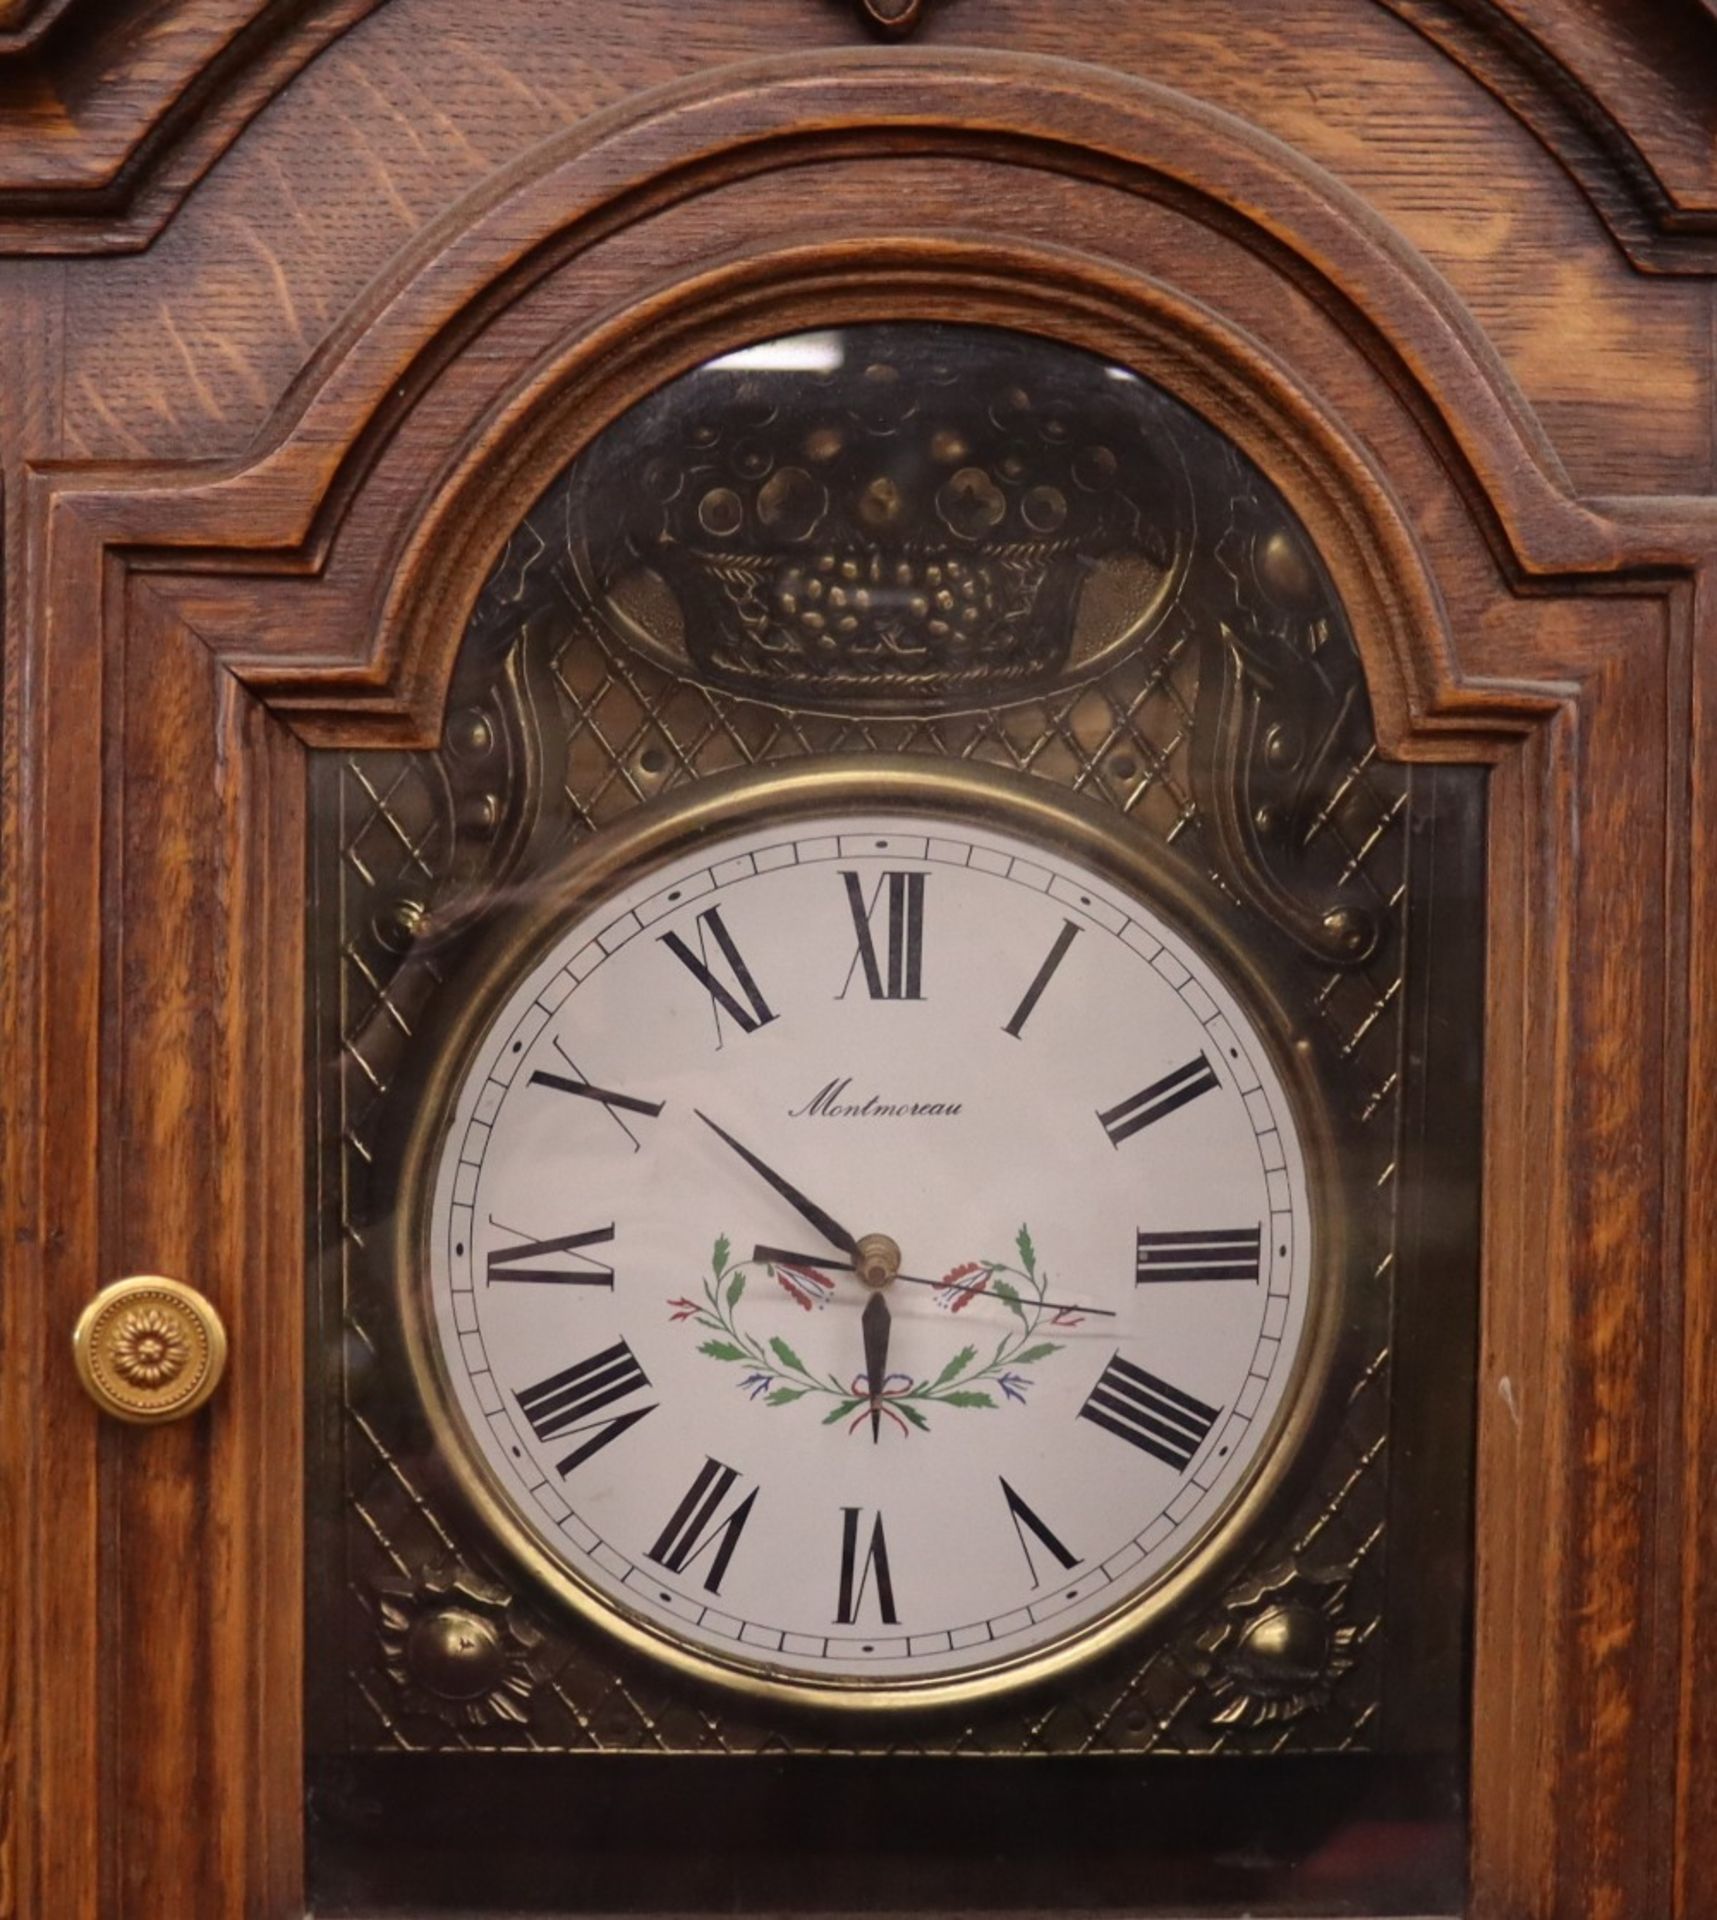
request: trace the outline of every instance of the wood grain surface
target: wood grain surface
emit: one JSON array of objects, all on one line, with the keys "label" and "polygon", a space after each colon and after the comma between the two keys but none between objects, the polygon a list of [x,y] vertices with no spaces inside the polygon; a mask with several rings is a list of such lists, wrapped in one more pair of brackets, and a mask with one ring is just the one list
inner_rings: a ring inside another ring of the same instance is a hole
[{"label": "wood grain surface", "polygon": [[[1471,1912],[1483,1920],[1703,1920],[1717,1910],[1717,1191],[1713,623],[1712,128],[1710,17],[1595,0],[1309,0],[1287,12],[1240,1],[936,0],[903,47],[872,44],[849,0],[502,0],[269,9],[205,0],[106,10],[72,0],[61,21],[0,11],[0,457],[5,633],[0,890],[0,1913],[38,1920],[275,1920],[301,1911],[304,746],[432,740],[459,630],[495,551],[541,483],[626,403],[718,348],[814,321],[917,314],[1031,327],[1121,358],[1186,399],[1247,448],[1307,521],[1346,600],[1389,751],[1492,768]],[[179,1273],[217,1301],[233,1335],[230,1379],[193,1423],[152,1433],[103,1427],[72,1374],[69,1327],[100,1282],[137,1268]]]}]

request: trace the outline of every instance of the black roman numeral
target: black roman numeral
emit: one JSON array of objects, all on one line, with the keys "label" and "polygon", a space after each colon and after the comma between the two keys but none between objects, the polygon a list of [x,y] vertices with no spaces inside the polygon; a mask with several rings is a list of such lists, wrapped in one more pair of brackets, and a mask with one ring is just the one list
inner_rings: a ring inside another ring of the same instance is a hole
[{"label": "black roman numeral", "polygon": [[[658,938],[708,992],[716,1013],[717,1041],[721,1044],[720,1013],[725,1012],[746,1035],[776,1019],[723,921],[719,907],[712,907],[697,915],[698,951],[694,952],[676,931]],[[725,968],[726,980],[717,968]],[[713,942],[715,957],[710,956]]]},{"label": "black roman numeral", "polygon": [[582,1463],[656,1409],[655,1403],[601,1419],[593,1418],[605,1408],[651,1385],[625,1341],[621,1341],[515,1395],[538,1440],[545,1442],[571,1432],[591,1436],[555,1464],[563,1479]]},{"label": "black roman numeral", "polygon": [[566,1074],[537,1070],[530,1075],[530,1084],[542,1086],[594,1102],[604,1110],[607,1116],[630,1141],[634,1152],[641,1151],[641,1143],[624,1115],[629,1113],[651,1118],[659,1117],[664,1104],[595,1086],[586,1080],[583,1071],[567,1052],[557,1036],[551,1043],[571,1071]]},{"label": "black roman numeral", "polygon": [[1183,1472],[1211,1431],[1220,1411],[1116,1355],[1099,1378],[1078,1415]]},{"label": "black roman numeral", "polygon": [[1099,1111],[1098,1116],[1114,1147],[1220,1084],[1217,1075],[1201,1052],[1194,1059],[1107,1111]]},{"label": "black roman numeral", "polygon": [[837,1624],[854,1625],[870,1578],[874,1574],[879,1617],[884,1624],[898,1625],[881,1513],[876,1514],[862,1561],[859,1554],[859,1537],[863,1508],[843,1508],[843,1537]]},{"label": "black roman numeral", "polygon": [[1022,1029],[1081,929],[1078,923],[1067,920],[1004,1030],[1015,1038],[1021,1037]]},{"label": "black roman numeral", "polygon": [[[859,875],[851,870],[841,872],[857,937],[857,950],[839,998],[845,998],[856,972],[862,967],[868,994],[874,1000],[922,1000],[922,973],[925,873],[912,871],[888,871],[879,879],[867,904]],[[878,952],[873,921],[885,891],[886,969]]]},{"label": "black roman numeral", "polygon": [[1261,1227],[1236,1229],[1167,1233],[1137,1232],[1136,1284],[1186,1281],[1259,1281],[1261,1273]]},{"label": "black roman numeral", "polygon": [[649,1550],[648,1557],[677,1575],[713,1547],[715,1553],[704,1575],[703,1584],[708,1592],[717,1593],[759,1492],[755,1486],[724,1519],[716,1519],[720,1508],[739,1476],[737,1470],[708,1457],[655,1544]]},{"label": "black roman numeral", "polygon": [[532,1085],[540,1085],[597,1102],[613,1111],[622,1111],[656,1118],[663,1110],[664,1102],[646,1100],[626,1094],[596,1087],[579,1079],[535,1069],[529,1078]]},{"label": "black roman numeral", "polygon": [[[504,1282],[614,1287],[614,1271],[607,1264],[584,1255],[582,1248],[609,1243],[616,1237],[613,1224],[540,1241],[526,1240],[517,1245],[492,1251],[487,1258],[487,1282]],[[584,1264],[571,1269],[530,1264],[563,1253]]]},{"label": "black roman numeral", "polygon": [[1065,1572],[1079,1563],[1079,1557],[1071,1552],[1004,1479],[999,1480],[1021,1548],[1026,1558],[1033,1586],[1042,1584],[1027,1536],[1028,1530],[1054,1558]]}]

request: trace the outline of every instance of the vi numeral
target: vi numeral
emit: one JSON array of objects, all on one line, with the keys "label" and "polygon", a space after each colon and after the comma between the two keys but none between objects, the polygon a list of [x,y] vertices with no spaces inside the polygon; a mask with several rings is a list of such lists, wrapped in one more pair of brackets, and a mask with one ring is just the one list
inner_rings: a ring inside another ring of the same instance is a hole
[{"label": "vi numeral", "polygon": [[843,1508],[842,1550],[836,1620],[841,1625],[855,1625],[865,1601],[867,1587],[873,1582],[878,1616],[886,1625],[898,1625],[886,1540],[880,1511],[873,1518],[867,1543],[861,1544],[865,1509]]},{"label": "vi numeral", "polygon": [[719,906],[710,908],[697,915],[697,950],[693,950],[677,931],[659,936],[662,944],[683,964],[709,995],[715,1015],[718,1047],[722,1044],[721,1015],[725,1015],[746,1035],[777,1018],[764,997],[753,974],[723,920]]},{"label": "vi numeral", "polygon": [[867,903],[858,872],[841,872],[858,945],[839,998],[845,998],[861,968],[869,997],[874,1000],[922,1000],[925,873],[913,871],[888,871],[877,882]]},{"label": "vi numeral", "polygon": [[1184,1473],[1208,1436],[1220,1411],[1117,1355],[1103,1371],[1078,1416]]},{"label": "vi numeral", "polygon": [[721,1510],[739,1479],[737,1470],[707,1456],[705,1462],[647,1556],[677,1576],[707,1555],[711,1556],[702,1574],[706,1591],[719,1594],[721,1583],[760,1491],[754,1487],[723,1516]]},{"label": "vi numeral", "polygon": [[562,1478],[655,1410],[655,1402],[602,1417],[604,1410],[649,1389],[651,1384],[625,1341],[620,1341],[514,1395],[538,1440],[545,1443],[571,1434],[580,1442],[555,1464]]}]

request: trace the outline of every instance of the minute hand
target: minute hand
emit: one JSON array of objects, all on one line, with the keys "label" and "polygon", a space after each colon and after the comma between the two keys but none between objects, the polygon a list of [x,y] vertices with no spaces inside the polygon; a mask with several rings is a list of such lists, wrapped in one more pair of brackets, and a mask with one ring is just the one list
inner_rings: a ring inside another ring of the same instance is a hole
[{"label": "minute hand", "polygon": [[[806,1254],[764,1245],[754,1247],[753,1260],[766,1263],[822,1269],[850,1270],[852,1260],[835,1260],[823,1255]],[[1033,1299],[1032,1304],[1044,1311],[1069,1312],[1095,1317],[1118,1317],[1114,1311],[1081,1304]],[[896,1272],[892,1279],[897,1283],[942,1288],[950,1283]],[[965,1289],[980,1299],[990,1297],[973,1289]],[[959,1282],[951,1284],[959,1290]]]},{"label": "minute hand", "polygon": [[856,1238],[782,1176],[701,1111],[694,1109],[698,1117],[748,1164],[820,1234],[831,1244],[846,1253],[850,1259],[856,1252]]}]

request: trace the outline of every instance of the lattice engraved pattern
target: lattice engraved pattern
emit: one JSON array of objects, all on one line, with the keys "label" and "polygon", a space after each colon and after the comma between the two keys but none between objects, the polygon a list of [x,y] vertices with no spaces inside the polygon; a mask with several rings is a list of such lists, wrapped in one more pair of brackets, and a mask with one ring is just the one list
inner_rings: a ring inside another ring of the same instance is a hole
[{"label": "lattice engraved pattern", "polygon": [[[1382,1696],[1385,1514],[1409,799],[1405,774],[1377,759],[1351,642],[1326,596],[1259,594],[1257,556],[1292,523],[1261,481],[1225,450],[1206,450],[1206,499],[1220,503],[1223,527],[1176,615],[1096,678],[996,710],[899,718],[809,713],[697,684],[626,647],[581,594],[568,563],[564,488],[553,489],[514,536],[472,620],[441,752],[352,754],[322,769],[324,1047],[339,1069],[323,1075],[325,1320],[341,1329],[327,1461],[311,1497],[339,1509],[327,1541],[326,1618],[312,1620],[313,1698],[324,1748],[679,1752],[852,1751],[854,1734],[789,1723],[672,1681],[536,1598],[484,1545],[474,1523],[439,1491],[403,1373],[393,1309],[369,1242],[389,1224],[370,1175],[389,1092],[441,977],[422,924],[465,914],[659,793],[722,770],[867,748],[993,762],[1099,799],[1157,838],[1249,910],[1261,891],[1213,846],[1200,791],[1200,731],[1219,723],[1209,679],[1236,657],[1268,661],[1262,719],[1286,710],[1309,741],[1279,865],[1303,900],[1356,902],[1378,930],[1367,956],[1341,966],[1298,952],[1304,1012],[1325,1026],[1341,1063],[1346,1157],[1377,1203],[1364,1214],[1347,1408],[1298,1507],[1231,1582],[1165,1638],[1102,1662],[1055,1690],[877,1743],[875,1751],[1068,1754],[1344,1750],[1370,1745]],[[496,1650],[492,1688],[454,1702],[425,1685],[410,1653],[414,1623],[448,1604],[481,1621]],[[1249,1633],[1287,1614],[1311,1637],[1312,1659],[1292,1682],[1260,1676]],[[544,775],[532,794],[519,739],[534,728]]]}]

